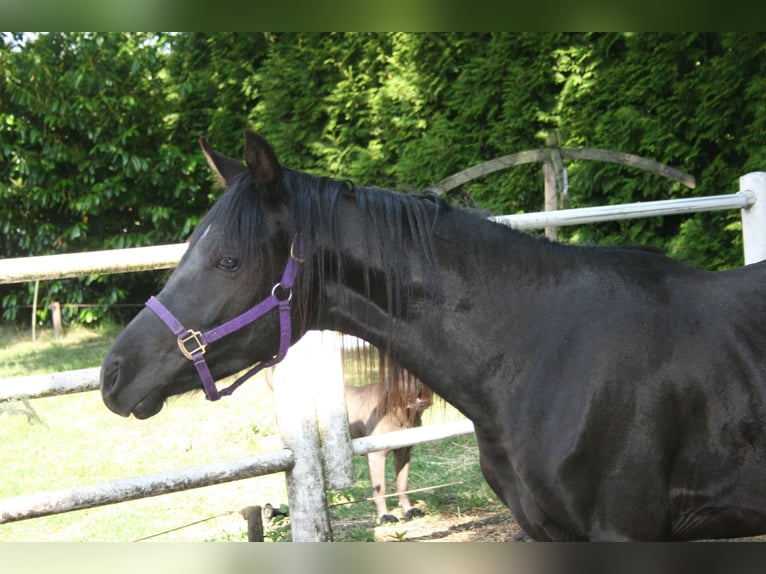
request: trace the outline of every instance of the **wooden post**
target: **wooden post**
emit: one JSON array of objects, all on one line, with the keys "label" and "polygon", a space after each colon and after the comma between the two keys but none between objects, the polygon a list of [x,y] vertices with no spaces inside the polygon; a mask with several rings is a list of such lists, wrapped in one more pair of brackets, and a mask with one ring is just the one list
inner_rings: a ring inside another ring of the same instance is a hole
[{"label": "wooden post", "polygon": [[63,336],[63,330],[61,312],[61,306],[59,302],[53,301],[51,304],[52,318],[55,338],[59,338]]},{"label": "wooden post", "polygon": [[[560,155],[555,147],[558,145],[558,139],[555,133],[549,133],[546,137],[546,146],[552,148],[549,153],[547,159],[543,162],[542,169],[544,177],[544,211],[555,211],[558,207],[558,180],[554,163],[555,159],[561,160]],[[558,239],[557,227],[553,226],[549,226],[545,228],[545,234],[547,238],[554,241]],[[558,154],[559,158],[554,158],[554,154]]]},{"label": "wooden post", "polygon": [[766,172],[752,172],[740,177],[740,192],[749,193],[755,197],[755,203],[749,207],[742,210],[744,261],[746,265],[766,259]]},{"label": "wooden post", "polygon": [[[305,374],[310,377],[316,412],[322,456],[325,485],[327,489],[337,489],[348,488],[354,485],[356,479],[354,469],[352,447],[345,401],[341,334],[329,331],[322,331],[314,342],[313,354],[310,365],[312,374]],[[308,333],[308,337],[316,337],[317,333]]]},{"label": "wooden post", "polygon": [[279,431],[284,447],[293,453],[295,462],[294,467],[286,472],[286,477],[292,539],[296,542],[320,542],[333,540],[325,489],[325,484],[319,434],[312,388],[316,365],[312,363],[312,347],[320,332],[310,332],[291,347],[285,360],[275,368],[273,379],[276,413]]},{"label": "wooden post", "polygon": [[31,322],[32,332],[32,341],[36,343],[36,320],[38,300],[39,288],[39,280],[35,280],[34,291],[32,310],[32,318]]},{"label": "wooden post", "polygon": [[248,542],[264,542],[264,534],[262,516],[262,510],[261,506],[256,505],[254,506],[248,506],[241,511],[242,516],[248,522]]},{"label": "wooden post", "polygon": [[[551,162],[545,161],[542,167],[544,178],[544,211],[555,211],[557,208],[557,184],[555,172]],[[558,238],[557,227],[548,225],[545,229],[545,234],[547,238],[556,241]]]}]

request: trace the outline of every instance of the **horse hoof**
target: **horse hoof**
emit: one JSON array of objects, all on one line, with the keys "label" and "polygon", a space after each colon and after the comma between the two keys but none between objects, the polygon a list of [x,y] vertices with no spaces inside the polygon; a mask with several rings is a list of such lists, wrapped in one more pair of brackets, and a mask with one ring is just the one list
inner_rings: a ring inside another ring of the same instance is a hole
[{"label": "horse hoof", "polygon": [[379,521],[381,524],[398,522],[398,520],[395,516],[388,514],[386,514],[379,517]]},{"label": "horse hoof", "polygon": [[414,507],[406,511],[405,516],[404,516],[406,520],[411,520],[411,519],[424,516],[424,512],[417,508]]}]

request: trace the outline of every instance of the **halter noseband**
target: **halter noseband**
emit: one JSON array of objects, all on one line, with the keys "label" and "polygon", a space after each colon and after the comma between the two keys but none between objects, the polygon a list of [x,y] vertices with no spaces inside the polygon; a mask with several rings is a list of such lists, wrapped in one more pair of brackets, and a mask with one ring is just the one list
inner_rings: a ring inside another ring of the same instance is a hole
[{"label": "halter noseband", "polygon": [[[294,253],[294,241],[280,282],[274,285],[270,295],[243,313],[223,324],[203,333],[185,328],[171,312],[154,296],[150,297],[146,304],[170,329],[177,336],[179,349],[186,358],[192,361],[200,377],[206,397],[211,401],[217,401],[223,396],[231,395],[239,386],[262,370],[278,363],[284,358],[291,344],[291,323],[290,304],[292,297],[292,291],[302,258]],[[275,308],[279,309],[280,333],[279,351],[272,359],[258,363],[223,390],[218,390],[204,357],[208,345],[250,324],[264,316]],[[277,294],[281,292],[282,298]]]}]

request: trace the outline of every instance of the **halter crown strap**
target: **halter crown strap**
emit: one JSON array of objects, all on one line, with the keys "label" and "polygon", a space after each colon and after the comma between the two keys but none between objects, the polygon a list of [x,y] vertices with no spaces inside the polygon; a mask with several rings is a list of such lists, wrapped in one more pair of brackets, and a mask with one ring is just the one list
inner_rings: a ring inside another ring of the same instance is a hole
[{"label": "halter crown strap", "polygon": [[[292,291],[302,259],[294,254],[292,249],[281,279],[273,288],[270,295],[240,315],[219,326],[204,332],[187,329],[154,295],[145,303],[168,327],[177,337],[179,349],[186,358],[192,361],[200,377],[206,397],[210,402],[231,394],[242,384],[262,370],[276,364],[284,358],[291,344],[291,314],[290,305],[292,297]],[[204,356],[208,345],[256,321],[277,307],[279,313],[280,333],[279,350],[273,358],[259,363],[235,380],[231,385],[220,391],[217,388]]]}]

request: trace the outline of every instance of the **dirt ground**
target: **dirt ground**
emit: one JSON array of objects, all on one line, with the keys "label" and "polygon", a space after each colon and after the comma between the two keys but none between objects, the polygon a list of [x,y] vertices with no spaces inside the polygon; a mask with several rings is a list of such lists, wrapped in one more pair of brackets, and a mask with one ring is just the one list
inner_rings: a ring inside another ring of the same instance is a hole
[{"label": "dirt ground", "polygon": [[417,542],[477,542],[481,541],[518,542],[530,540],[522,531],[507,509],[493,509],[451,513],[445,512],[436,516],[428,515],[411,520],[374,526],[371,522],[362,524],[358,522],[333,522],[333,530],[337,539],[348,539],[344,533],[362,527],[373,530],[375,541],[384,542],[404,541]]},{"label": "dirt ground", "polygon": [[482,541],[505,542],[521,542],[530,540],[520,528],[508,510],[496,510],[492,511],[474,511],[458,514],[443,514],[438,518],[431,519],[427,517],[406,522],[396,523],[392,525],[380,526],[376,527],[376,537],[382,541],[392,541],[401,539],[416,542],[478,542]]},{"label": "dirt ground", "polygon": [[[425,517],[375,527],[375,539],[382,542],[395,541],[426,542],[528,542],[532,541],[521,529],[508,509],[496,509],[494,510],[477,510],[464,513],[443,513],[437,517]],[[766,542],[766,535],[728,540],[730,542]]]}]

